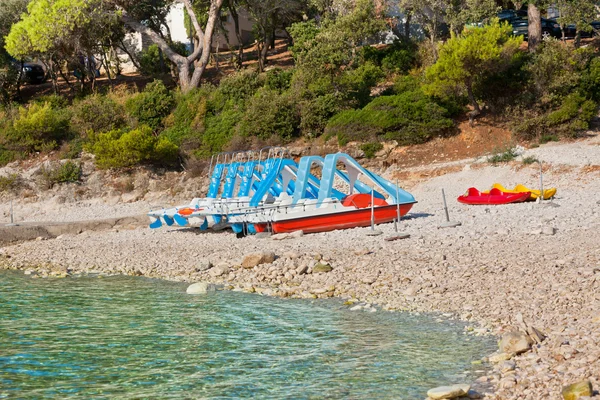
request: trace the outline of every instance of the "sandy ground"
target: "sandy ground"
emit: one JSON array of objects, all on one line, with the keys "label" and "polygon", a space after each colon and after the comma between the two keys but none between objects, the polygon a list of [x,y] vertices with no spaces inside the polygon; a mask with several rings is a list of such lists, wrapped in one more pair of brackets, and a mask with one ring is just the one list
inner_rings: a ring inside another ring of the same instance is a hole
[{"label": "sandy ground", "polygon": [[[409,239],[390,241],[384,239],[395,234],[393,224],[377,226],[384,234],[368,237],[368,227],[283,239],[249,237],[238,239],[231,232],[203,233],[189,229],[164,229],[152,231],[146,228],[116,229],[62,236],[52,240],[33,241],[0,248],[0,265],[21,268],[38,275],[85,272],[133,274],[192,282],[222,283],[234,290],[243,290],[284,297],[341,297],[349,299],[357,312],[364,312],[366,303],[390,310],[438,311],[471,321],[476,334],[502,334],[525,325],[536,327],[546,338],[528,351],[504,361],[491,363],[489,373],[473,384],[492,387],[484,394],[491,399],[560,399],[562,387],[588,378],[596,392],[600,387],[600,194],[600,137],[593,136],[585,140],[567,144],[553,143],[525,151],[524,156],[533,156],[544,162],[544,185],[558,187],[557,197],[544,205],[529,203],[500,206],[469,206],[458,203],[455,198],[471,186],[485,189],[498,182],[510,187],[518,183],[539,187],[539,164],[526,165],[519,161],[494,167],[480,158],[405,170],[392,166],[385,172],[388,177],[412,176],[413,181],[405,182],[419,202],[400,226],[401,233],[411,234]],[[62,214],[88,218],[103,218],[142,213],[148,211],[148,202],[120,203],[111,204],[88,201],[60,205]],[[257,252],[274,252],[276,261],[248,268],[242,267],[245,256]],[[438,229],[445,218],[441,198],[442,187],[448,198],[451,219],[463,223],[455,229]],[[53,213],[32,203],[30,207],[38,218],[50,218]],[[317,273],[312,270],[318,263],[331,265],[333,271]]]}]

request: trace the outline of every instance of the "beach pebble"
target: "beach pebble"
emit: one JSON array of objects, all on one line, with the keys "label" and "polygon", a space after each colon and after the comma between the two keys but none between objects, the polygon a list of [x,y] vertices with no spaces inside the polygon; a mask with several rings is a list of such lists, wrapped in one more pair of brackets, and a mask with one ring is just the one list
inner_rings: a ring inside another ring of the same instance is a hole
[{"label": "beach pebble", "polygon": [[500,351],[504,353],[515,354],[519,354],[529,350],[530,346],[531,346],[530,339],[527,335],[521,332],[517,331],[512,331],[503,335],[503,336],[499,344]]},{"label": "beach pebble", "polygon": [[202,272],[211,269],[213,266],[210,260],[206,259],[201,259],[196,265],[196,271],[198,272]]},{"label": "beach pebble", "polygon": [[204,294],[210,291],[215,291],[216,289],[215,285],[205,282],[200,282],[192,284],[187,288],[186,293],[191,294]]},{"label": "beach pebble", "polygon": [[326,273],[332,271],[333,269],[330,264],[318,263],[312,268],[313,273]]},{"label": "beach pebble", "polygon": [[572,384],[563,388],[562,395],[564,400],[577,400],[582,397],[589,396],[591,397],[593,394],[592,385],[589,380],[585,380]]},{"label": "beach pebble", "polygon": [[247,255],[243,258],[242,263],[242,267],[247,269],[252,268],[261,264],[268,264],[272,263],[275,259],[275,254],[272,252],[262,252],[258,253],[255,253]]},{"label": "beach pebble", "polygon": [[435,400],[448,399],[452,399],[463,396],[467,395],[470,389],[470,385],[466,384],[456,384],[458,385],[446,386],[442,386],[431,389],[427,392],[428,398]]}]

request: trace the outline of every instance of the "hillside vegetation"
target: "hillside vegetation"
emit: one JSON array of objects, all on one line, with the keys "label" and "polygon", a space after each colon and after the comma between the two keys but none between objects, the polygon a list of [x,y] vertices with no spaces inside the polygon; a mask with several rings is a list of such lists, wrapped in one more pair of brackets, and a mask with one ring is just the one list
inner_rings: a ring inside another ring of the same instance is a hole
[{"label": "hillside vegetation", "polygon": [[[482,112],[501,117],[518,140],[536,141],[564,137],[575,137],[589,129],[590,122],[597,114],[600,89],[600,60],[598,49],[592,45],[578,47],[553,39],[544,40],[534,53],[523,51],[523,37],[513,37],[511,26],[492,18],[482,27],[466,27],[443,43],[418,42],[404,36],[389,45],[372,46],[367,38],[375,38],[386,28],[372,1],[360,0],[350,12],[323,14],[322,18],[291,23],[287,29],[291,36],[294,65],[285,69],[248,67],[223,77],[218,84],[202,84],[197,88],[183,91],[175,87],[162,75],[139,92],[125,89],[93,90],[84,86],[77,96],[67,98],[56,95],[38,97],[25,105],[5,100],[0,109],[0,165],[40,152],[58,151],[61,158],[77,158],[82,150],[94,154],[98,168],[123,168],[143,164],[177,169],[218,152],[256,148],[267,145],[286,144],[298,139],[336,140],[341,147],[351,141],[361,141],[368,157],[381,148],[381,141],[394,141],[398,145],[418,144],[456,131],[456,120],[467,113],[474,121]],[[160,52],[152,47],[144,56],[144,65],[160,65]]]}]

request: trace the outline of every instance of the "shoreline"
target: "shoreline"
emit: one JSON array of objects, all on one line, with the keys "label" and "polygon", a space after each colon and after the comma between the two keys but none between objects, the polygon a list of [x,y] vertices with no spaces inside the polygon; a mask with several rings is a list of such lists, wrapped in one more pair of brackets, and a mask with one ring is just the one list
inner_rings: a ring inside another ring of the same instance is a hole
[{"label": "shoreline", "polygon": [[[470,164],[416,183],[409,189],[419,202],[399,227],[410,238],[389,242],[384,239],[395,234],[393,224],[380,225],[381,236],[368,236],[369,227],[315,234],[259,238],[254,236],[238,239],[230,232],[200,232],[196,230],[169,228],[153,231],[146,228],[124,227],[95,232],[61,235],[54,239],[24,242],[0,248],[0,268],[7,265],[26,270],[32,266],[56,266],[59,274],[96,272],[144,276],[192,283],[203,282],[231,285],[232,289],[282,297],[354,299],[392,310],[450,313],[472,324],[482,323],[473,333],[503,335],[513,330],[535,328],[545,339],[521,354],[492,363],[492,371],[479,383],[492,385],[495,391],[486,395],[486,399],[558,399],[564,386],[588,379],[597,392],[600,388],[600,243],[597,238],[600,227],[600,200],[596,194],[600,178],[600,149],[597,138],[574,144],[555,145],[529,150],[545,162],[544,185],[558,187],[557,199],[544,205],[524,203],[501,206],[466,206],[454,200],[470,186],[485,188],[496,182],[509,186],[519,183],[536,187],[539,183],[539,166]],[[440,188],[446,189],[451,220],[462,222],[462,226],[450,229],[437,229],[444,220]],[[318,264],[331,266],[330,272],[314,272]],[[257,266],[252,264],[262,257],[266,262]]]}]

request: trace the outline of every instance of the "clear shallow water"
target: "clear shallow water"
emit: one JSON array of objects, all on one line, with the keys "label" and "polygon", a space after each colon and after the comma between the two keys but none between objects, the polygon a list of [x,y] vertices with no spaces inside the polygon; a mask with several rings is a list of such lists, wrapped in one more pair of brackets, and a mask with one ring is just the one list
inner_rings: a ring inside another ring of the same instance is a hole
[{"label": "clear shallow water", "polygon": [[203,296],[185,295],[185,285],[141,278],[117,277],[110,278],[32,279],[20,274],[0,271],[0,398],[261,398],[265,399],[368,398],[421,399],[432,386],[471,380],[471,361],[490,353],[495,347],[493,339],[470,338],[462,334],[462,323],[437,323],[430,317],[381,312],[350,312],[336,301],[281,300],[234,292],[218,292]]}]

